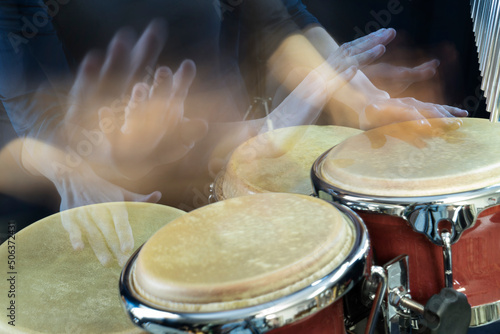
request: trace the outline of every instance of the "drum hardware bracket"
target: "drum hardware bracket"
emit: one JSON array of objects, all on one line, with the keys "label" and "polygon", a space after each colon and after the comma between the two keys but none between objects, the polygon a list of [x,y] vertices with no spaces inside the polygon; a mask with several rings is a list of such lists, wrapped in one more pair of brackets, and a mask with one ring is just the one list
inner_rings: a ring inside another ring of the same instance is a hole
[{"label": "drum hardware bracket", "polygon": [[453,288],[453,272],[452,259],[451,238],[451,233],[445,230],[441,234],[441,238],[443,241],[443,257],[444,271],[445,287],[449,288]]},{"label": "drum hardware bracket", "polygon": [[382,304],[384,300],[384,297],[387,286],[388,279],[384,268],[376,266],[372,266],[370,279],[364,282],[367,282],[366,288],[368,291],[373,290],[373,287],[377,288],[375,293],[369,293],[368,297],[373,303],[367,322],[367,325],[365,330],[365,334],[374,334],[378,320],[379,313],[382,308]]},{"label": "drum hardware bracket", "polygon": [[477,215],[473,206],[467,205],[437,204],[424,204],[420,205],[411,205],[402,213],[402,217],[410,224],[415,231],[424,234],[433,243],[442,247],[446,247],[440,230],[440,223],[444,221],[450,222],[451,230],[448,234],[448,241],[451,245],[458,241],[462,233],[467,229],[473,226]]},{"label": "drum hardware bracket", "polygon": [[[372,271],[377,272],[379,277],[386,277],[385,300],[382,306],[382,311],[384,315],[385,331],[389,334],[415,333],[423,327],[427,329],[432,334],[465,334],[469,327],[471,315],[471,308],[465,295],[449,287],[443,288],[440,293],[433,296],[423,305],[415,301],[411,297],[409,283],[409,257],[402,254],[382,267],[372,267]],[[371,276],[365,285],[364,293],[369,299],[373,299],[374,280]],[[448,238],[445,234],[450,232],[443,232],[444,238]],[[367,326],[366,334],[370,333]]]}]

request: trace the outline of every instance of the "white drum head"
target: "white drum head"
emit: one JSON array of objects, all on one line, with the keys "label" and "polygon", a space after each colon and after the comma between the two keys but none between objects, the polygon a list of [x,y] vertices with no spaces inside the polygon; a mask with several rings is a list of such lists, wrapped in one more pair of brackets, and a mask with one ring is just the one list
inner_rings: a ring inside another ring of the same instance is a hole
[{"label": "white drum head", "polygon": [[337,126],[316,126],[310,125],[285,128],[262,134],[251,139],[239,146],[233,153],[227,166],[223,177],[219,181],[217,187],[217,199],[224,199],[256,193],[275,192],[297,193],[308,195],[313,193],[310,177],[311,166],[322,153],[349,137],[362,132],[361,130]]},{"label": "white drum head", "polygon": [[[500,124],[492,123],[485,119],[466,118],[461,120],[455,119],[427,119],[432,126],[423,131],[416,121],[394,124],[369,131],[350,138],[332,149],[322,160],[318,167],[321,178],[332,186],[350,192],[374,196],[411,197],[429,196],[460,193],[500,184]],[[443,127],[443,123],[449,124]]]},{"label": "white drum head", "polygon": [[355,233],[352,224],[331,204],[313,197],[293,194],[269,193],[240,197],[215,203],[190,212],[164,227],[149,240],[140,251],[134,266],[132,277],[134,288],[143,299],[160,308],[174,312],[211,312],[236,309],[260,304],[286,296],[308,286],[333,271],[342,263],[353,247]]},{"label": "white drum head", "polygon": [[[127,317],[120,303],[118,285],[121,268],[116,261],[107,267],[101,266],[88,243],[82,251],[74,251],[70,243],[68,235],[61,224],[61,213],[43,219],[24,229],[0,246],[0,269],[2,273],[0,302],[5,312],[13,299],[15,303],[15,327],[7,323],[12,320],[4,315],[0,325],[0,332],[6,333],[142,333]],[[182,215],[183,211],[161,205],[145,203],[107,203],[78,208],[67,211],[71,216],[76,216],[91,208],[94,217],[99,216],[104,223],[112,224],[110,209],[126,207],[133,232],[136,249],[159,229],[172,220]],[[8,265],[9,245],[15,245],[15,265],[10,269]],[[15,272],[15,280],[12,286],[7,280],[10,272]],[[9,296],[7,292],[13,288],[15,296]]]}]

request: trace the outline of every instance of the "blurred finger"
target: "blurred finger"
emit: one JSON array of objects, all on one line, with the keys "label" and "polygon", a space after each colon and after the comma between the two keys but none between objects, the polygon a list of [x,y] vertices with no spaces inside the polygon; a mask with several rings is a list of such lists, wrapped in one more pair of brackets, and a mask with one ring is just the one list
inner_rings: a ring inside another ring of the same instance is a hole
[{"label": "blurred finger", "polygon": [[149,94],[150,99],[159,99],[166,98],[170,97],[171,92],[173,83],[173,74],[170,68],[165,66],[163,66],[158,68],[155,72],[154,81],[151,87],[150,92],[150,96]]},{"label": "blurred finger", "polygon": [[191,60],[184,60],[181,64],[179,68],[174,75],[173,80],[174,97],[181,101],[184,101],[188,93],[190,87],[196,75],[196,68],[195,63]]},{"label": "blurred finger", "polygon": [[444,105],[445,106],[441,106],[445,109],[452,115],[456,117],[466,117],[468,116],[468,112],[465,110],[458,108],[450,106]]},{"label": "blurred finger", "polygon": [[386,51],[386,47],[382,45],[378,45],[374,47],[353,57],[353,63],[359,67],[362,67],[367,65],[371,63],[382,56]]},{"label": "blurred finger", "polygon": [[167,36],[167,29],[166,22],[162,19],[154,19],[144,31],[134,47],[131,56],[131,65],[135,67],[129,78],[129,82],[135,82],[140,81],[139,76],[143,74],[149,68],[154,68],[158,58],[165,45]]},{"label": "blurred finger", "polygon": [[409,69],[401,74],[403,76],[408,80],[412,82],[416,82],[426,80],[432,78],[436,74],[437,68],[439,65],[439,60],[431,60],[413,68]]},{"label": "blurred finger", "polygon": [[77,222],[73,218],[71,214],[70,215],[66,209],[65,211],[61,211],[61,221],[64,229],[68,232],[69,236],[73,249],[78,250],[82,250],[84,247],[84,243],[83,243],[81,231]]},{"label": "blurred finger", "polygon": [[106,245],[105,239],[97,226],[99,220],[95,221],[92,214],[86,210],[77,210],[76,213],[77,217],[87,233],[87,239],[91,247],[99,261],[102,265],[106,265],[111,262],[112,256]]},{"label": "blurred finger", "polygon": [[95,90],[95,82],[97,82],[103,62],[103,55],[97,51],[90,51],[85,57],[79,67],[75,81],[70,93],[70,97],[72,98],[72,103],[83,105],[86,101],[94,99],[93,94]]},{"label": "blurred finger", "polygon": [[155,191],[149,194],[145,195],[135,193],[125,190],[123,193],[124,197],[124,201],[140,202],[153,203],[157,203],[160,199],[162,195],[160,191]]},{"label": "blurred finger", "polygon": [[349,55],[353,55],[361,53],[367,50],[371,49],[379,44],[386,45],[394,39],[396,35],[396,31],[392,28],[386,29],[384,28],[377,31],[342,45],[341,47],[343,53]]},{"label": "blurred finger", "polygon": [[105,241],[107,248],[111,253],[114,258],[120,263],[124,255],[121,249],[121,245],[116,231],[115,226],[114,218],[111,212],[113,206],[103,205],[99,205],[95,206],[88,207],[87,213],[89,221],[99,230]]},{"label": "blurred finger", "polygon": [[168,128],[175,128],[182,118],[183,118],[184,110],[183,106],[190,87],[196,75],[196,67],[193,61],[189,60],[184,60],[181,64],[179,68],[175,73],[173,77],[173,91],[168,109],[164,119],[164,125]]},{"label": "blurred finger", "polygon": [[149,92],[149,86],[144,83],[137,83],[133,88],[131,97],[129,102],[125,110],[125,117],[123,125],[121,129],[121,133],[128,134],[133,133],[138,128],[140,128],[143,123],[144,117],[143,110],[146,106],[148,100]]},{"label": "blurred finger", "polygon": [[149,98],[148,111],[150,119],[154,119],[157,126],[160,127],[159,131],[165,131],[165,119],[169,117],[169,113],[177,114],[172,118],[175,120],[179,119],[179,110],[175,110],[169,106],[172,97],[173,85],[173,74],[169,67],[159,67],[155,73],[155,79],[150,91]]},{"label": "blurred finger", "polygon": [[112,206],[108,208],[111,214],[115,229],[117,235],[120,243],[120,248],[122,253],[128,253],[133,250],[134,245],[134,241],[133,234],[129,220],[128,212],[126,207],[124,203],[117,206]]},{"label": "blurred finger", "polygon": [[430,124],[426,121],[424,116],[420,114],[416,108],[410,105],[400,103],[396,103],[389,100],[384,102],[381,104],[372,104],[366,107],[364,115],[366,119],[361,121],[360,124],[365,130],[393,123],[414,120],[421,120],[422,125],[430,126]]},{"label": "blurred finger", "polygon": [[105,61],[100,74],[101,82],[99,86],[99,90],[103,95],[105,94],[113,96],[116,94],[121,94],[126,84],[125,80],[128,74],[129,69],[127,68],[130,62],[130,53],[136,38],[135,33],[130,28],[123,28],[117,32],[110,44],[107,51]]}]

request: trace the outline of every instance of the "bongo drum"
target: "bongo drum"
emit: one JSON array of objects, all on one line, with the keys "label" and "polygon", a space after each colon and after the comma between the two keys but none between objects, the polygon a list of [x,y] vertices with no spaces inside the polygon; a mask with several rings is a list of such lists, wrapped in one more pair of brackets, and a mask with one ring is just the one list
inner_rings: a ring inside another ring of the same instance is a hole
[{"label": "bongo drum", "polygon": [[465,294],[472,308],[471,326],[480,326],[500,319],[500,221],[499,217],[500,181],[500,126],[483,119],[466,118],[461,120],[429,119],[431,127],[424,128],[417,121],[395,124],[372,130],[346,140],[321,156],[314,164],[311,174],[316,192],[320,198],[344,204],[358,212],[367,226],[373,247],[375,263],[383,264],[402,254],[409,255],[409,291],[414,300],[423,303],[446,286]]},{"label": "bongo drum", "polygon": [[124,269],[120,281],[120,290],[125,307],[132,321],[150,332],[173,333],[256,333],[291,334],[345,333],[341,297],[367,274],[368,236],[360,219],[350,210],[310,196],[279,193],[266,193],[239,197],[222,201],[194,210],[161,229],[133,255]]},{"label": "bongo drum", "polygon": [[215,200],[221,200],[250,194],[270,192],[298,193],[308,195],[313,193],[310,177],[310,169],[315,160],[325,151],[349,137],[362,132],[361,130],[337,126],[321,126],[309,125],[284,128],[261,134],[248,140],[234,150],[224,172],[216,178],[212,192]]},{"label": "bongo drum", "polygon": [[[0,296],[0,302],[4,311],[4,315],[0,324],[0,332],[5,333],[137,333],[144,332],[131,324],[120,305],[117,284],[122,269],[116,261],[106,267],[100,264],[89,245],[80,251],[73,250],[67,233],[61,223],[61,212],[41,220],[20,231],[0,246],[0,265],[2,276],[0,286],[3,292]],[[135,241],[136,246],[140,245],[163,226],[185,212],[161,205],[145,203],[104,203],[64,211],[71,217],[80,217],[91,209],[94,217],[100,217],[103,223],[113,224],[110,210],[118,208],[127,210]]]}]

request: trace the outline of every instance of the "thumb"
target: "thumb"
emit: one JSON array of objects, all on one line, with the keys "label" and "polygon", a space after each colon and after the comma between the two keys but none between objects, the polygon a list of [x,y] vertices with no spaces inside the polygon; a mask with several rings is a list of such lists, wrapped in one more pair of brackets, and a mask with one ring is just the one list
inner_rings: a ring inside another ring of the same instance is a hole
[{"label": "thumb", "polygon": [[162,195],[160,191],[155,191],[149,194],[145,195],[134,193],[129,191],[125,191],[124,194],[124,200],[127,201],[139,202],[156,203],[160,200]]}]

